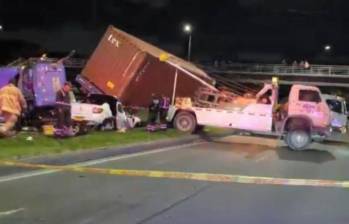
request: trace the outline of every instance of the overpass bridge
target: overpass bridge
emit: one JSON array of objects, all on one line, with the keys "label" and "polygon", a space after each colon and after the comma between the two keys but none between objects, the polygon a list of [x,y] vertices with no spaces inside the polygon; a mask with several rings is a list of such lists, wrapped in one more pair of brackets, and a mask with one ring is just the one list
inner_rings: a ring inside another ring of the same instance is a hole
[{"label": "overpass bridge", "polygon": [[271,82],[271,78],[275,76],[280,78],[280,84],[289,85],[297,83],[298,84],[303,84],[314,85],[322,87],[336,87],[349,88],[349,66],[335,65],[312,65],[307,69],[297,66],[277,64],[250,64],[233,63],[216,66],[205,65],[200,67],[203,69],[220,83],[224,84],[249,83],[258,84]]}]

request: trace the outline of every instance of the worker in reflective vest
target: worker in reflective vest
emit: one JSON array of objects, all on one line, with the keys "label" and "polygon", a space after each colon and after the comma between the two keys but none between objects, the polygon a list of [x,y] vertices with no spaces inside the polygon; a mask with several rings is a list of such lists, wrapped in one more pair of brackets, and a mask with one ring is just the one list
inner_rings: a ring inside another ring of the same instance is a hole
[{"label": "worker in reflective vest", "polygon": [[0,135],[2,136],[9,137],[15,134],[13,130],[22,112],[27,108],[27,104],[25,99],[20,89],[15,86],[17,79],[15,78],[8,84],[0,89],[0,116],[4,118],[5,123],[0,127]]}]

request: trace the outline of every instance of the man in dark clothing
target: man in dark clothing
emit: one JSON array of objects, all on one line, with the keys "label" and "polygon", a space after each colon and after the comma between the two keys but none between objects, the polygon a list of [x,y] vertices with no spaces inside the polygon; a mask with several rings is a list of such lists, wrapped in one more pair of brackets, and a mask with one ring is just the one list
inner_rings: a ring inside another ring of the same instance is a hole
[{"label": "man in dark clothing", "polygon": [[64,85],[57,93],[56,96],[56,105],[57,113],[58,117],[57,126],[60,129],[67,128],[71,128],[71,107],[70,102],[71,104],[70,96],[69,94],[71,90],[71,84],[67,82]]},{"label": "man in dark clothing", "polygon": [[158,119],[159,109],[159,99],[156,98],[154,94],[152,100],[152,101],[148,108],[148,124],[146,129],[151,132],[156,131],[156,123]]},{"label": "man in dark clothing", "polygon": [[166,130],[167,128],[167,120],[166,120],[168,109],[169,111],[170,102],[170,98],[167,97],[163,95],[160,101],[159,107],[160,125],[160,129],[162,130]]}]

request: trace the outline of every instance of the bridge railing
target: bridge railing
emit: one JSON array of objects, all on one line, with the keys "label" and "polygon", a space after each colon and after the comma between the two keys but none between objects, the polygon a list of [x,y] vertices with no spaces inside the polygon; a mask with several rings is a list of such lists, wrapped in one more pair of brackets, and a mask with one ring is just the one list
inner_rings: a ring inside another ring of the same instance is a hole
[{"label": "bridge railing", "polygon": [[310,65],[308,69],[300,66],[291,65],[275,64],[245,64],[236,63],[232,64],[222,64],[218,66],[203,66],[209,70],[214,71],[246,73],[268,74],[283,75],[304,75],[325,76],[349,76],[349,66],[333,65]]}]

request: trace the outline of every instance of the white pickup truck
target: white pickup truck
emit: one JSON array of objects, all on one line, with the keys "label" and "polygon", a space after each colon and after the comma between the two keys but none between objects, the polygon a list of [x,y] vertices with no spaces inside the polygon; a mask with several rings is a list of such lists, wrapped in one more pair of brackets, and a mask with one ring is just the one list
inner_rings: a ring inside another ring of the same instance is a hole
[{"label": "white pickup truck", "polygon": [[[169,122],[173,122],[174,127],[183,132],[194,132],[199,126],[211,126],[236,129],[253,132],[261,132],[267,135],[276,133],[284,139],[289,148],[296,150],[304,150],[313,140],[323,139],[330,134],[330,110],[319,89],[313,86],[297,85],[293,85],[289,93],[288,102],[282,105],[278,104],[279,88],[277,84],[265,84],[264,88],[252,99],[244,102],[248,103],[239,103],[239,97],[236,98],[236,102],[230,102],[230,106],[220,107],[218,103],[216,107],[204,107],[190,104],[182,105],[177,104],[170,107],[167,119]],[[215,94],[206,98],[216,102],[219,100]]]}]

